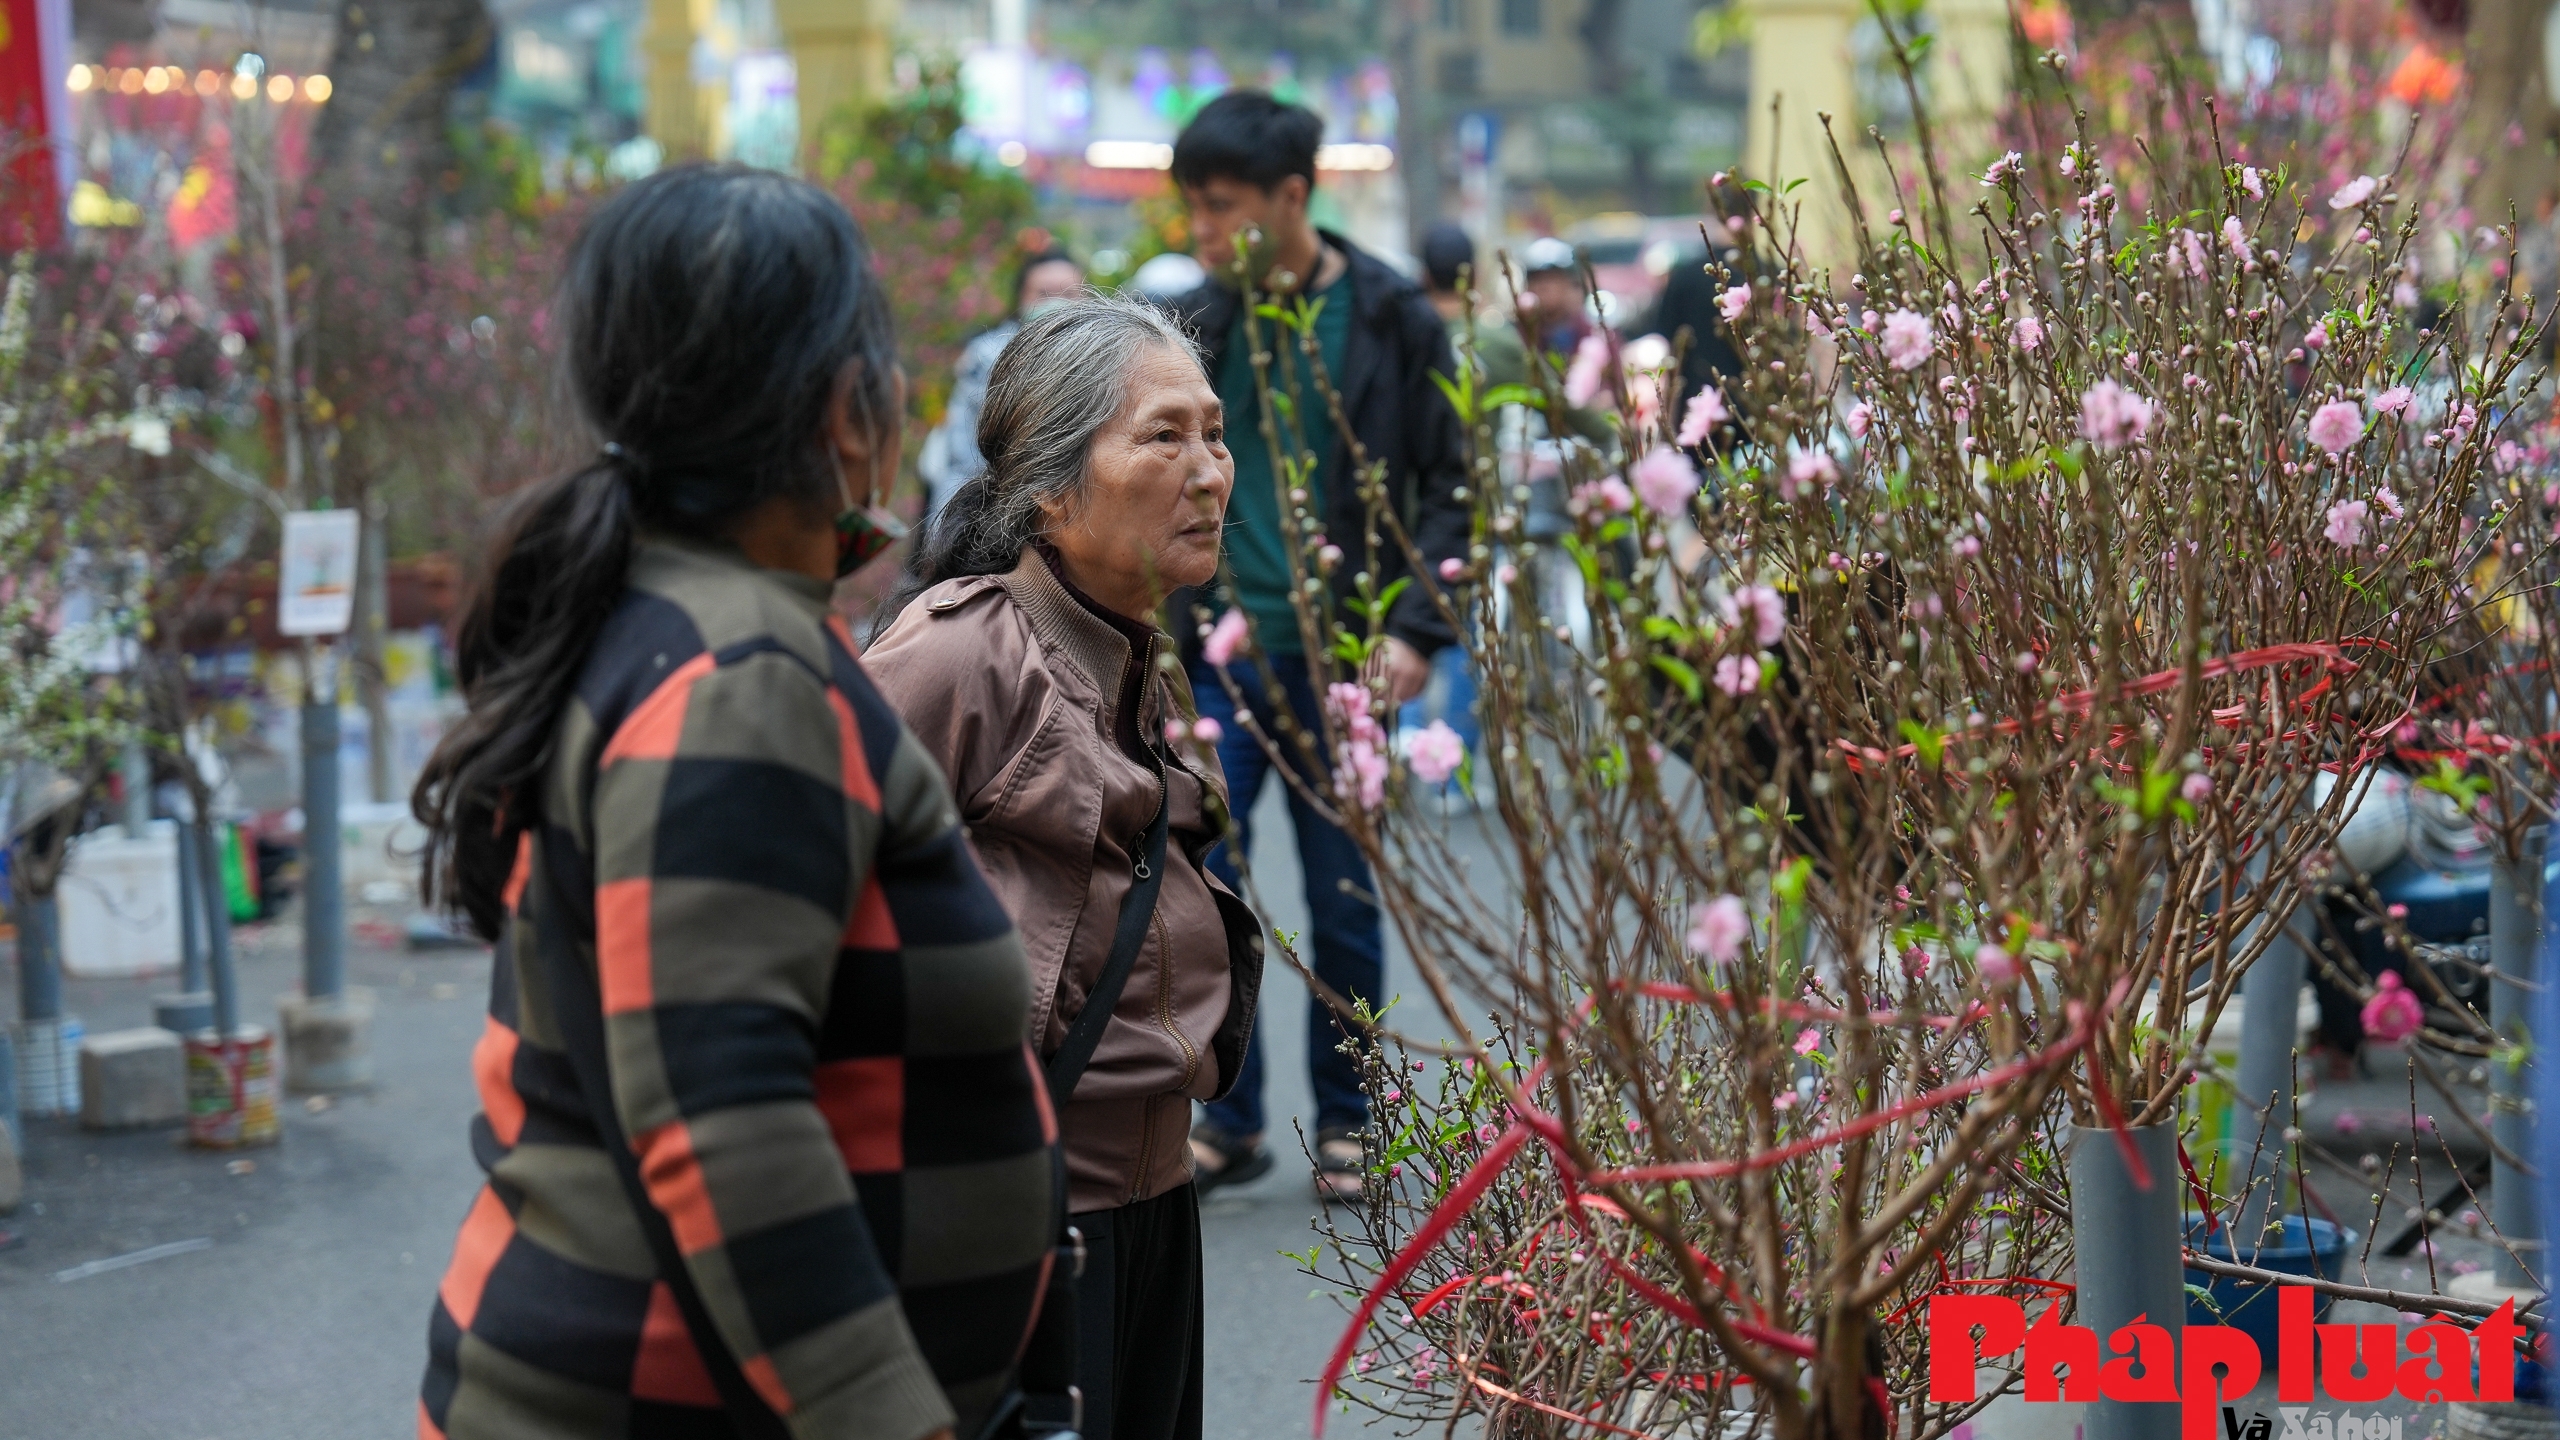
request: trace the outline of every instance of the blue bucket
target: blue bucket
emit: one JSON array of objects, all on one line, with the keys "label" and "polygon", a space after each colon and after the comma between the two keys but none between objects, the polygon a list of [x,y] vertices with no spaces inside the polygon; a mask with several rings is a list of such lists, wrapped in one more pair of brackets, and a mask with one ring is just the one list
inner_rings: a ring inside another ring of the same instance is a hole
[{"label": "blue bucket", "polygon": [[[2245,1244],[2234,1254],[2232,1229],[2226,1224],[2207,1236],[2202,1217],[2189,1213],[2186,1245],[2211,1257],[2286,1274],[2337,1281],[2346,1251],[2357,1243],[2358,1233],[2323,1220],[2310,1218],[2307,1244],[2304,1218],[2296,1214],[2283,1217],[2280,1237],[2272,1235],[2253,1249]],[[2188,1269],[2185,1284],[2207,1291],[2213,1306],[2190,1293],[2186,1323],[2190,1325],[2229,1325],[2251,1336],[2263,1357],[2278,1354],[2279,1302],[2270,1285]],[[2329,1296],[2314,1294],[2315,1315],[2325,1316],[2330,1304]]]}]

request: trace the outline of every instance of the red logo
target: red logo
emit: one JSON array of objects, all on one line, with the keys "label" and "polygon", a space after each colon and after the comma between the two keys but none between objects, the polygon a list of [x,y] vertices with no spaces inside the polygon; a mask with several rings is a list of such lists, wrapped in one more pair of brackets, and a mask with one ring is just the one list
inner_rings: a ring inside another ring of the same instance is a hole
[{"label": "red logo", "polygon": [[[2181,1404],[2183,1440],[2212,1440],[2221,1403],[2248,1395],[2264,1373],[2257,1345],[2247,1333],[2229,1326],[2180,1326],[2178,1334],[2143,1317],[2113,1333],[2103,1365],[2096,1331],[2059,1321],[2060,1304],[2049,1305],[2030,1328],[2019,1300],[1938,1294],[1929,1300],[1930,1400],[1957,1404],[1975,1399],[1979,1361],[2025,1349],[2024,1399],[2031,1402],[2114,1400]],[[2279,1401],[2299,1405],[2322,1397],[2345,1403],[2373,1402],[2395,1394],[2414,1402],[2513,1401],[2515,1345],[2524,1333],[2509,1302],[2471,1331],[2444,1320],[2419,1325],[2408,1337],[2405,1359],[2397,1325],[2314,1324],[2314,1294],[2308,1286],[2281,1286],[2277,1370]]]}]

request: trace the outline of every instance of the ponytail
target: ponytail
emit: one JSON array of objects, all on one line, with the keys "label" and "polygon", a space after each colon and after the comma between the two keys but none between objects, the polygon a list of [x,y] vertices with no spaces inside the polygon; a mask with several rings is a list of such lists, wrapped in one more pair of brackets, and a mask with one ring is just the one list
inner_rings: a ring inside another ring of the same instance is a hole
[{"label": "ponytail", "polygon": [[589,653],[624,592],[639,532],[720,541],[738,518],[773,499],[816,504],[838,494],[839,477],[825,436],[837,395],[875,433],[896,406],[894,334],[886,297],[857,224],[832,197],[801,180],[733,164],[675,166],[623,188],[596,213],[571,250],[551,317],[563,341],[564,386],[602,453],[584,468],[533,487],[511,505],[456,632],[457,674],[469,707],[428,761],[412,797],[412,811],[429,832],[421,889],[428,904],[461,913],[483,938],[496,938],[519,838],[539,823],[557,733]]},{"label": "ponytail", "polygon": [[423,898],[429,906],[462,913],[482,939],[496,940],[505,908],[503,896],[521,836],[540,819],[540,791],[561,722],[589,649],[624,591],[637,530],[629,484],[612,460],[603,460],[525,491],[507,511],[481,580],[460,620],[455,643],[457,678],[469,707],[429,758],[412,793],[412,812],[431,836],[424,860]]},{"label": "ponytail", "polygon": [[984,470],[968,480],[933,514],[912,550],[899,582],[887,602],[883,624],[895,618],[918,594],[944,581],[973,575],[1009,573],[1029,537],[992,523],[999,496],[994,471]]}]

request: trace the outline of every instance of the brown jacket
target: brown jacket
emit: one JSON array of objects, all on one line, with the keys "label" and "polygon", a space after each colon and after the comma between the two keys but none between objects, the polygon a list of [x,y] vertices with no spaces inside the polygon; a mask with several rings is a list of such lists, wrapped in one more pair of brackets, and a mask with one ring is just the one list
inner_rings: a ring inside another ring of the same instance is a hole
[{"label": "brown jacket", "polygon": [[1192,744],[1164,745],[1165,718],[1192,714],[1191,698],[1171,640],[1151,628],[1105,618],[1071,593],[1034,549],[1008,575],[959,578],[924,591],[863,655],[865,669],[950,779],[979,862],[1021,932],[1033,973],[1032,1033],[1043,1055],[1056,1051],[1105,966],[1138,847],[1163,793],[1170,804],[1168,861],[1148,939],[1062,1122],[1073,1212],[1114,1208],[1176,1189],[1192,1176],[1187,1138],[1192,1101],[1215,1099],[1234,1084],[1253,1017],[1264,953],[1258,921],[1201,863],[1226,826],[1223,776]]}]

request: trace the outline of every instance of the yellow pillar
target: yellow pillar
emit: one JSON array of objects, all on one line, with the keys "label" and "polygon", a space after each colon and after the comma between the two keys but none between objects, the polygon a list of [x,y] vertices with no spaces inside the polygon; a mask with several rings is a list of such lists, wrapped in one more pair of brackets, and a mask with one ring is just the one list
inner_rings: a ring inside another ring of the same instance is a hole
[{"label": "yellow pillar", "polygon": [[774,0],[774,17],[794,61],[801,132],[805,142],[832,113],[847,105],[859,108],[885,99],[890,86],[893,36],[900,14],[899,0]]},{"label": "yellow pillar", "polygon": [[1949,168],[1948,179],[1979,173],[1991,157],[1994,137],[1993,124],[2014,88],[2008,0],[1930,0],[1937,39],[1932,58],[1931,90],[1943,164]]},{"label": "yellow pillar", "polygon": [[698,85],[693,75],[693,56],[696,43],[713,21],[715,0],[648,0],[645,50],[647,62],[645,127],[649,136],[657,141],[671,160],[702,157],[717,152],[721,94],[716,88]]},{"label": "yellow pillar", "polygon": [[1752,60],[1743,173],[1779,188],[1799,177],[1810,181],[1786,197],[1763,202],[1796,210],[1800,244],[1808,260],[1817,266],[1844,262],[1854,253],[1854,240],[1840,196],[1820,116],[1829,115],[1832,133],[1854,162],[1864,139],[1857,103],[1851,37],[1854,26],[1866,13],[1862,0],[1741,0],[1748,16]]}]

